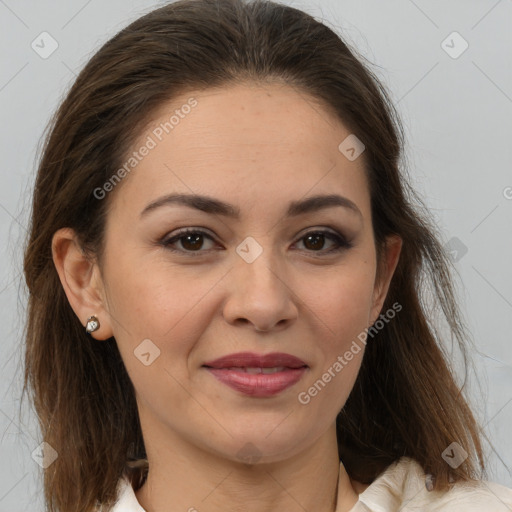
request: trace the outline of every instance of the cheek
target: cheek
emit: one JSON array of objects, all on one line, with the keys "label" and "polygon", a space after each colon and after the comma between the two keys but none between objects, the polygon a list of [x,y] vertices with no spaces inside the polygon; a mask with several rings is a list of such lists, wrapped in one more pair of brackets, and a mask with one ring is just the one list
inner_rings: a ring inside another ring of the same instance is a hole
[{"label": "cheek", "polygon": [[356,265],[347,265],[342,268],[334,269],[319,280],[311,279],[305,280],[301,286],[300,296],[309,310],[314,313],[319,325],[325,332],[330,346],[335,342],[346,341],[347,337],[356,336],[368,326],[368,319],[372,305],[374,281],[372,272],[368,265],[363,262]]},{"label": "cheek", "polygon": [[134,261],[145,261],[142,258],[138,260],[136,255],[125,255],[124,259],[118,259],[109,268],[110,283],[109,306],[120,326],[122,337],[128,333],[133,338],[150,338],[161,339],[166,336],[176,338],[175,332],[182,330],[192,316],[196,317],[196,326],[198,314],[207,315],[208,294],[218,282],[219,276],[211,272],[202,272],[196,267],[171,264],[158,258],[150,262],[134,265]]},{"label": "cheek", "polygon": [[329,410],[335,413],[341,409],[346,401],[357,377],[365,350],[365,331],[368,326],[369,314],[371,310],[374,283],[372,270],[363,260],[356,264],[339,269],[322,282],[309,281],[309,284],[315,286],[304,287],[302,292],[307,299],[306,303],[312,314],[308,313],[317,326],[312,335],[316,341],[317,353],[316,364],[306,385],[301,390],[304,394],[298,397],[300,403],[321,414],[323,410]]}]

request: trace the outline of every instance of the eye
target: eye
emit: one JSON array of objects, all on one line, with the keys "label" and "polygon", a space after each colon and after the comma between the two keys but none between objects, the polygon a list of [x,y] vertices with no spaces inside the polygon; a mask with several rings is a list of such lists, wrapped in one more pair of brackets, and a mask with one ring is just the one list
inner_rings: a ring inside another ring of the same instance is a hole
[{"label": "eye", "polygon": [[[160,244],[172,252],[193,256],[197,256],[204,252],[208,252],[208,250],[201,251],[204,245],[205,238],[213,242],[213,237],[203,230],[198,228],[186,228],[169,238],[165,238],[160,241]],[[302,241],[306,247],[307,252],[315,252],[323,254],[339,252],[343,250],[351,248],[353,245],[342,236],[334,232],[325,230],[315,230],[307,233],[300,238],[298,242]],[[334,245],[331,249],[323,250],[325,244],[325,240],[330,240]],[[182,249],[174,247],[177,243],[181,244]]]},{"label": "eye", "polygon": [[[310,231],[298,240],[303,241],[304,245],[312,250],[307,252],[317,252],[328,253],[339,252],[345,249],[351,248],[352,244],[347,241],[343,236],[333,232],[325,230],[319,230],[315,231]],[[334,247],[330,249],[322,251],[326,239],[334,243]]]},{"label": "eye", "polygon": [[[168,239],[164,239],[160,242],[163,246],[173,252],[187,253],[195,256],[197,255],[192,253],[205,252],[197,250],[203,246],[203,237],[213,241],[213,238],[203,230],[195,228],[187,228],[182,230],[174,236]],[[177,249],[172,246],[178,242],[180,242],[184,250]]]}]

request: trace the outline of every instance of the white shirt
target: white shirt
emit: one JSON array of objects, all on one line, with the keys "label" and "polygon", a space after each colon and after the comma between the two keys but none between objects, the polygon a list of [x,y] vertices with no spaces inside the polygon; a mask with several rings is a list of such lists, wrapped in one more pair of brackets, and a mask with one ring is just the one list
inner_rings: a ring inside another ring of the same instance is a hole
[{"label": "white shirt", "polygon": [[[457,482],[449,491],[428,491],[425,484],[426,476],[421,467],[414,459],[403,457],[391,465],[360,494],[358,501],[349,512],[452,512],[512,512],[512,489],[495,483],[486,481],[470,482]],[[119,480],[118,489],[118,500],[110,512],[146,512],[137,501],[134,491],[127,478],[123,477]]]}]

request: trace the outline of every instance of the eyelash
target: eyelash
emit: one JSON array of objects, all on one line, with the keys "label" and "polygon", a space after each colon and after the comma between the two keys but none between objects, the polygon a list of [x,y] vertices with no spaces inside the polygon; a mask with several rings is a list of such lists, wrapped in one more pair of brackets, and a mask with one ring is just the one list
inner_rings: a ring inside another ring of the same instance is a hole
[{"label": "eyelash", "polygon": [[[167,239],[165,237],[159,241],[159,244],[171,252],[189,255],[194,257],[199,256],[203,253],[208,251],[201,250],[193,251],[181,250],[170,247],[171,245],[188,235],[193,234],[198,234],[203,235],[213,241],[216,241],[206,232],[198,228],[185,228],[172,237]],[[336,243],[335,248],[324,251],[306,251],[313,253],[328,254],[337,253],[352,248],[353,244],[349,242],[343,237],[330,231],[324,230],[313,230],[303,235],[298,241],[302,240],[308,236],[313,235],[324,235],[328,238]]]}]

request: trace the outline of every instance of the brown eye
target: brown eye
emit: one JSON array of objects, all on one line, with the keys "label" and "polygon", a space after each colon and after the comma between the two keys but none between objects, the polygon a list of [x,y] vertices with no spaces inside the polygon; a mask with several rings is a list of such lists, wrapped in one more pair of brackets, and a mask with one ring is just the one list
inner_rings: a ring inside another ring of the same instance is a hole
[{"label": "brown eye", "polygon": [[[325,231],[311,231],[300,239],[304,241],[304,245],[309,252],[321,252],[328,253],[335,252],[352,247],[352,244],[348,243],[344,238],[332,232],[323,230]],[[334,243],[334,247],[324,251],[325,242],[326,238]]]},{"label": "brown eye", "polygon": [[188,234],[181,237],[182,245],[185,249],[194,251],[194,250],[198,249],[203,245],[202,234]]},{"label": "brown eye", "polygon": [[[170,238],[163,239],[160,244],[170,251],[185,255],[198,256],[212,249],[212,247],[204,249],[205,240],[207,239],[214,243],[214,239],[207,233],[201,229],[187,228],[179,232]],[[316,253],[323,255],[338,252],[352,247],[352,244],[346,241],[344,237],[333,232],[324,230],[310,231],[299,240],[303,242],[307,252]],[[325,249],[326,241],[330,241],[333,245],[330,249]],[[179,243],[182,247],[176,246]]]},{"label": "brown eye", "polygon": [[309,249],[315,250],[319,250],[322,249],[325,243],[325,235],[321,233],[316,233],[314,234],[310,234],[305,237],[304,238],[305,242],[305,246]]},{"label": "brown eye", "polygon": [[[197,229],[187,229],[180,232],[173,237],[162,240],[161,243],[164,247],[172,251],[186,254],[190,254],[194,256],[199,255],[209,249],[201,250],[203,248],[205,239],[210,239],[213,243],[213,238],[204,231]],[[182,249],[173,247],[177,242],[181,243]]]}]

